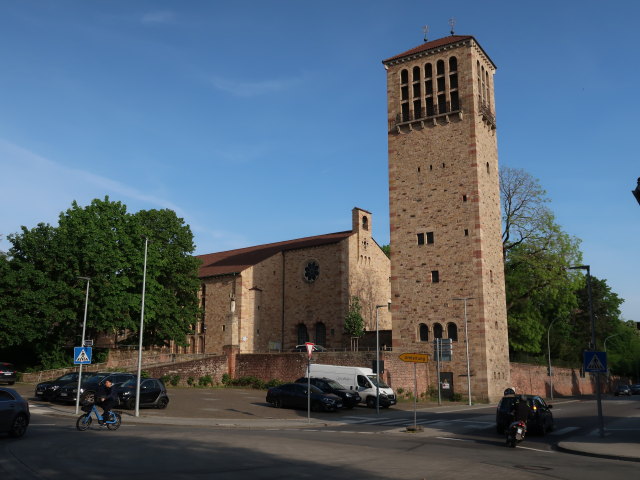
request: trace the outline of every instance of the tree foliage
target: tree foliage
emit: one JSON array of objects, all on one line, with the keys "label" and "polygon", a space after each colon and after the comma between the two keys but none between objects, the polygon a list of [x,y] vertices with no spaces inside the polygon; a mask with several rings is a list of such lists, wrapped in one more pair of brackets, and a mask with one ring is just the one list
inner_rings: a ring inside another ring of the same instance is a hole
[{"label": "tree foliage", "polygon": [[344,320],[344,328],[346,334],[352,337],[361,337],[364,333],[364,320],[361,314],[362,307],[360,303],[360,299],[356,296],[352,296],[348,312]]},{"label": "tree foliage", "polygon": [[128,214],[124,204],[106,199],[93,200],[89,206],[81,207],[75,201],[66,212],[61,213],[56,227],[41,223],[31,230],[22,226],[22,231],[8,237],[12,246],[5,257],[0,257],[0,344],[4,347],[28,348],[43,366],[53,366],[63,358],[65,348],[80,344],[85,298],[85,281],[77,277],[90,277],[86,338],[96,338],[98,334],[137,333],[139,329],[144,256],[144,235],[149,239],[145,304],[145,329],[143,338],[146,345],[160,345],[169,340],[183,342],[198,312],[197,293],[199,285],[197,278],[198,260],[191,255],[194,249],[192,234],[189,227],[170,210],[151,210]]}]

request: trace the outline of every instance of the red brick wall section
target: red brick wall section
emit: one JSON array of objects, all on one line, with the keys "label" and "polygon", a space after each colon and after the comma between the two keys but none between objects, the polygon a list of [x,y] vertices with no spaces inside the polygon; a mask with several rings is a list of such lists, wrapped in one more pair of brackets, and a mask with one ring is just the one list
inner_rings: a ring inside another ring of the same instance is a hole
[{"label": "red brick wall section", "polygon": [[[550,378],[547,374],[547,367],[536,365],[516,363],[510,363],[512,387],[518,392],[523,393],[539,394],[546,397],[550,397]],[[595,375],[587,374],[584,379],[580,377],[580,371],[576,369],[553,367],[553,387],[554,395],[565,396],[573,396],[593,394],[596,392],[595,385]],[[605,384],[604,377],[602,383]]]},{"label": "red brick wall section", "polygon": [[179,375],[179,381],[178,385],[186,386],[189,377],[194,378],[196,385],[200,378],[205,376],[210,375],[214,383],[221,383],[223,374],[227,373],[228,367],[227,356],[221,355],[219,356],[210,356],[196,360],[168,365],[152,367],[145,367],[144,370],[149,373],[149,376],[159,378],[168,375]]}]

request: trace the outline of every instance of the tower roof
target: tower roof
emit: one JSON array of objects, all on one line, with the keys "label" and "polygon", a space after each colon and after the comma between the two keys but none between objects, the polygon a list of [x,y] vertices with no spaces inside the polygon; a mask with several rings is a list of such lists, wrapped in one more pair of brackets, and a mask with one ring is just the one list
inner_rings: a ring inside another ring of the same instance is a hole
[{"label": "tower roof", "polygon": [[426,54],[431,51],[457,43],[464,43],[472,40],[480,49],[492,65],[496,67],[494,63],[482,48],[474,37],[469,35],[453,35],[423,43],[424,44],[382,61],[383,65],[396,63],[401,60],[408,59],[407,57],[420,56]]}]

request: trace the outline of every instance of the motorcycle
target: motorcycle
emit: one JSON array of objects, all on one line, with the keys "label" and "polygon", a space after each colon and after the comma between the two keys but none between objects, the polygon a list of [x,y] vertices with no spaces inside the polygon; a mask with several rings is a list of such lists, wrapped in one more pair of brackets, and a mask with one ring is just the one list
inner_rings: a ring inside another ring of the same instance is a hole
[{"label": "motorcycle", "polygon": [[526,423],[523,421],[513,421],[509,426],[506,431],[506,444],[508,447],[515,448],[517,444],[524,440],[527,429]]}]

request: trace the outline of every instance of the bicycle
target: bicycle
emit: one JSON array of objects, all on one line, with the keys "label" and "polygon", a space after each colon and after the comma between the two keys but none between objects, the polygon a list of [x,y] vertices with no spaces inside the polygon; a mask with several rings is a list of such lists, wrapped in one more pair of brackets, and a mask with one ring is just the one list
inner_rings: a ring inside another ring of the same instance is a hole
[{"label": "bicycle", "polygon": [[[76,428],[80,431],[86,431],[92,423],[92,412],[98,421],[102,421],[103,419],[102,415],[100,414],[96,405],[92,404],[91,406],[87,405],[82,407],[82,410],[86,412],[77,419]],[[118,412],[110,411],[110,418],[104,421],[102,425],[106,426],[110,430],[117,430],[121,424],[121,416]]]}]

